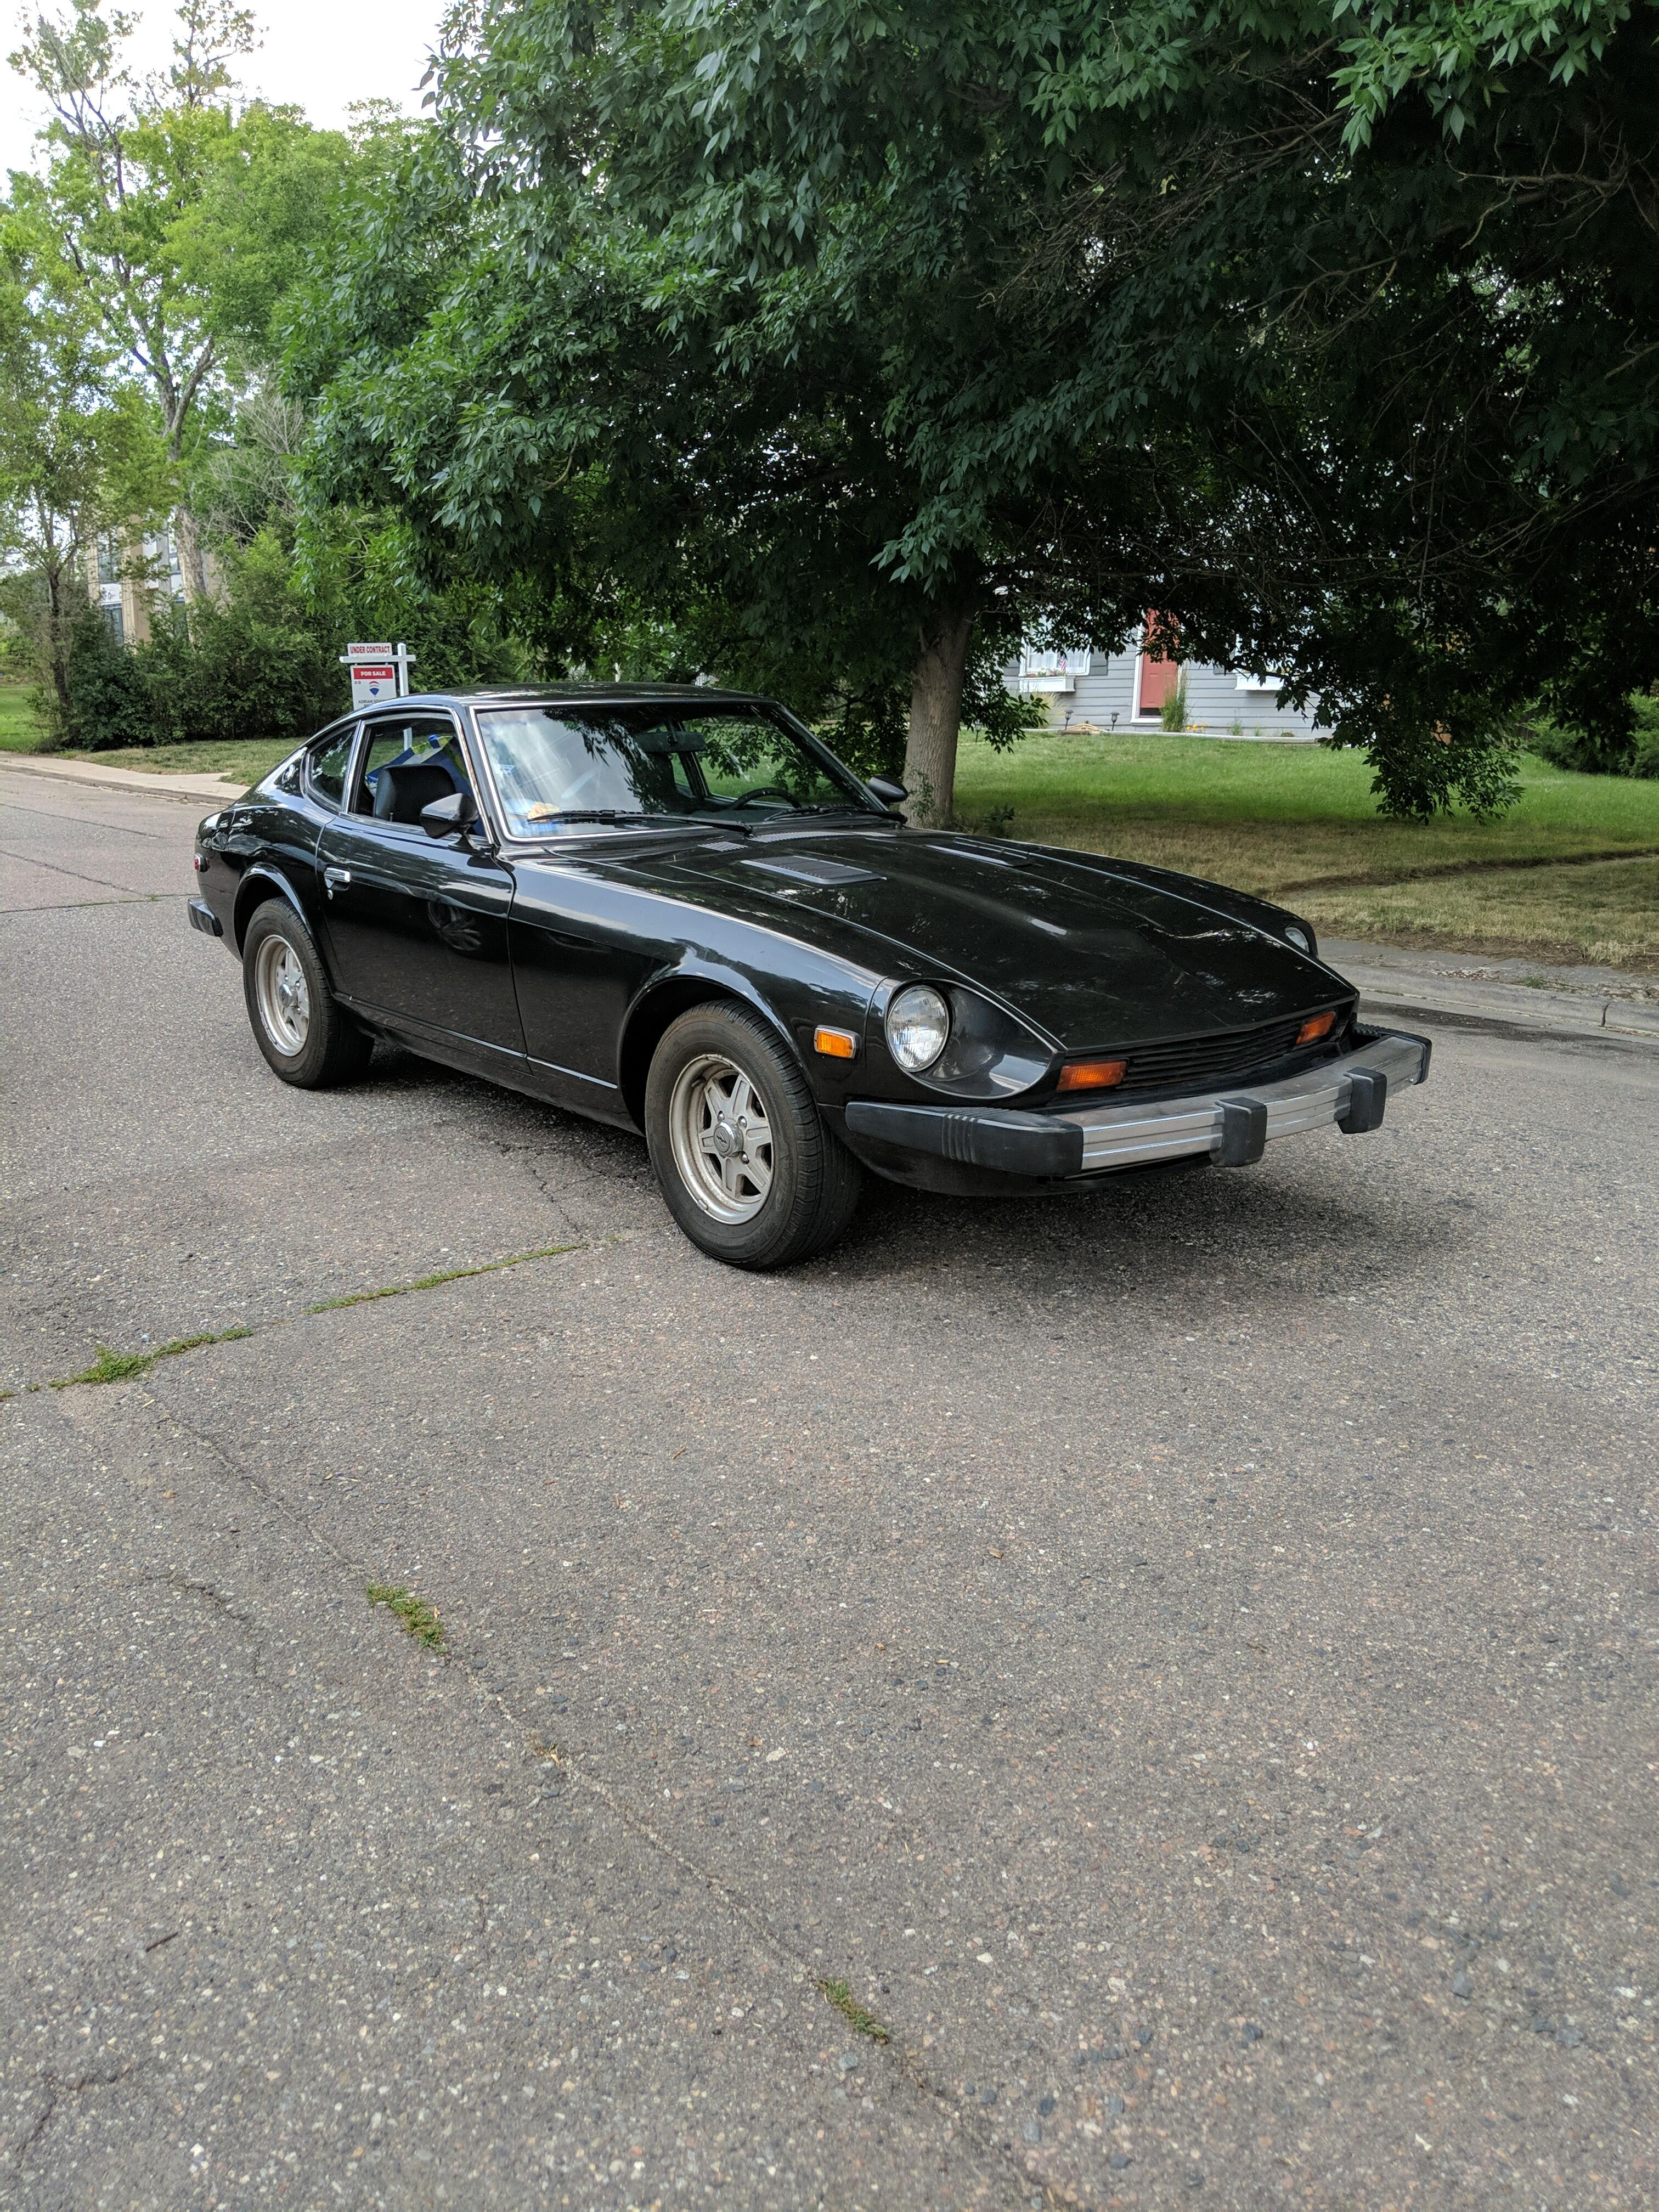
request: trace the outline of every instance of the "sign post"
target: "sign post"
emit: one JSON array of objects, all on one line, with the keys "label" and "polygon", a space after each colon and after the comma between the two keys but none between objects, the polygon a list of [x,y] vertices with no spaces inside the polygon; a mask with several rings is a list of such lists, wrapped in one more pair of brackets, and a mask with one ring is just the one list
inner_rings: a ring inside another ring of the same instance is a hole
[{"label": "sign post", "polygon": [[403,641],[350,642],[340,661],[349,669],[353,710],[361,710],[381,700],[407,696],[410,690],[409,671],[416,659]]}]

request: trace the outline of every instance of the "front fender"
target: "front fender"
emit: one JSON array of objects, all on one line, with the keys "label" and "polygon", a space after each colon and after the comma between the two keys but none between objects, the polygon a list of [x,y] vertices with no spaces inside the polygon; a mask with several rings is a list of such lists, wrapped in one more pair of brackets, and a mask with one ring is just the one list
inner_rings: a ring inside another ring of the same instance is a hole
[{"label": "front fender", "polygon": [[647,1075],[657,1044],[673,1019],[693,1006],[726,998],[748,1007],[761,1018],[799,1064],[819,1103],[838,1107],[843,1103],[848,1062],[823,1060],[812,1052],[812,1030],[825,1020],[861,1036],[873,991],[862,982],[848,981],[837,1004],[831,1000],[821,975],[811,981],[772,978],[769,990],[742,967],[693,952],[655,969],[644,980],[625,1012],[618,1040],[617,1082],[632,1118],[641,1127]]}]

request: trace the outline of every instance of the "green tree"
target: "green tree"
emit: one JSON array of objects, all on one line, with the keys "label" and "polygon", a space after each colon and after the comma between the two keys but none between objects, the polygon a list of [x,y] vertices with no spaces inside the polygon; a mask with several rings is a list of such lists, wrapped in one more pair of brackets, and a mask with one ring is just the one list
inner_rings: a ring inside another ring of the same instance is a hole
[{"label": "green tree", "polygon": [[30,295],[26,266],[14,254],[0,286],[0,605],[25,641],[41,684],[46,725],[60,738],[72,721],[70,676],[75,632],[89,609],[88,564],[101,532],[125,527],[153,510],[166,479],[151,419],[135,391],[106,392],[101,382],[99,351],[72,313]]},{"label": "green tree", "polygon": [[1116,643],[1150,607],[1177,622],[1188,654],[1277,669],[1373,760],[1384,802],[1404,812],[1504,803],[1510,710],[1550,684],[1607,717],[1659,670],[1650,517],[1659,381],[1652,213],[1659,105],[1652,0],[1435,0],[1420,8],[1249,0],[808,0],[477,2],[456,11],[439,78],[439,122],[380,199],[310,314],[289,374],[320,401],[316,481],[325,494],[395,501],[431,550],[532,585],[548,610],[548,647],[574,652],[601,614],[658,620],[726,669],[769,663],[881,717],[905,704],[908,775],[927,811],[948,812],[963,691],[1022,635]]},{"label": "green tree", "polygon": [[69,19],[39,16],[11,62],[50,101],[43,173],[13,173],[9,201],[15,223],[32,237],[37,275],[101,343],[110,374],[134,380],[155,405],[175,480],[174,526],[186,599],[200,599],[206,584],[192,481],[210,417],[223,413],[228,378],[271,358],[280,300],[295,282],[307,249],[325,233],[350,148],[340,134],[312,131],[295,111],[236,106],[234,66],[254,45],[252,13],[220,0],[182,0],[170,68],[158,78],[137,84],[121,57],[132,20],[92,0],[75,0]]}]

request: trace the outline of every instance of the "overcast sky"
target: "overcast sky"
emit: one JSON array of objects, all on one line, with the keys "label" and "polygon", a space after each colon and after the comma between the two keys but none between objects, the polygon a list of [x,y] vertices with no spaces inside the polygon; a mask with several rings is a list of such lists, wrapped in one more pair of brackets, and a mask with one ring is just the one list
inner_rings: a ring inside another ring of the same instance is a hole
[{"label": "overcast sky", "polygon": [[[442,0],[253,0],[263,41],[240,72],[246,87],[276,102],[299,105],[317,124],[339,124],[351,104],[369,98],[387,98],[412,112],[419,111],[418,85],[443,11]],[[27,85],[0,62],[0,170],[29,164],[34,135],[44,118]],[[131,50],[138,75],[163,65],[168,58],[173,15],[163,0],[131,9],[141,20]],[[12,49],[23,10],[0,0],[0,23],[6,32],[0,55]]]}]

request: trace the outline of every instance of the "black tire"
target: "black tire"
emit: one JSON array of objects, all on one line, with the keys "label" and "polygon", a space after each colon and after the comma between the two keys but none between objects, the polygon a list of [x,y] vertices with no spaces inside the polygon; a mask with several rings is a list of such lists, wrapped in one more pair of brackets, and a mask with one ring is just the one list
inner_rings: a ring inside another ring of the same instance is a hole
[{"label": "black tire", "polygon": [[[241,951],[245,998],[254,1037],[271,1069],[286,1083],[301,1088],[325,1088],[357,1079],[368,1070],[374,1042],[348,1015],[334,998],[316,945],[303,921],[286,900],[273,897],[257,908],[245,933]],[[286,1012],[278,1000],[297,969],[304,985],[302,1019],[298,1014],[299,994],[290,991]]]},{"label": "black tire", "polygon": [[[859,1200],[863,1180],[857,1163],[825,1127],[799,1064],[763,1021],[741,1006],[719,1002],[694,1007],[672,1023],[657,1046],[647,1077],[644,1121],[650,1156],[664,1198],[684,1234],[702,1250],[729,1265],[758,1271],[785,1267],[831,1247],[847,1231]],[[736,1070],[752,1087],[768,1135],[769,1185],[757,1204],[753,1184],[731,1203],[754,1206],[744,1219],[721,1219],[710,1206],[723,1202],[692,1159],[688,1170],[679,1157],[690,1142],[691,1092],[725,1066]],[[683,1133],[678,1149],[673,1129],[678,1116]]]}]

